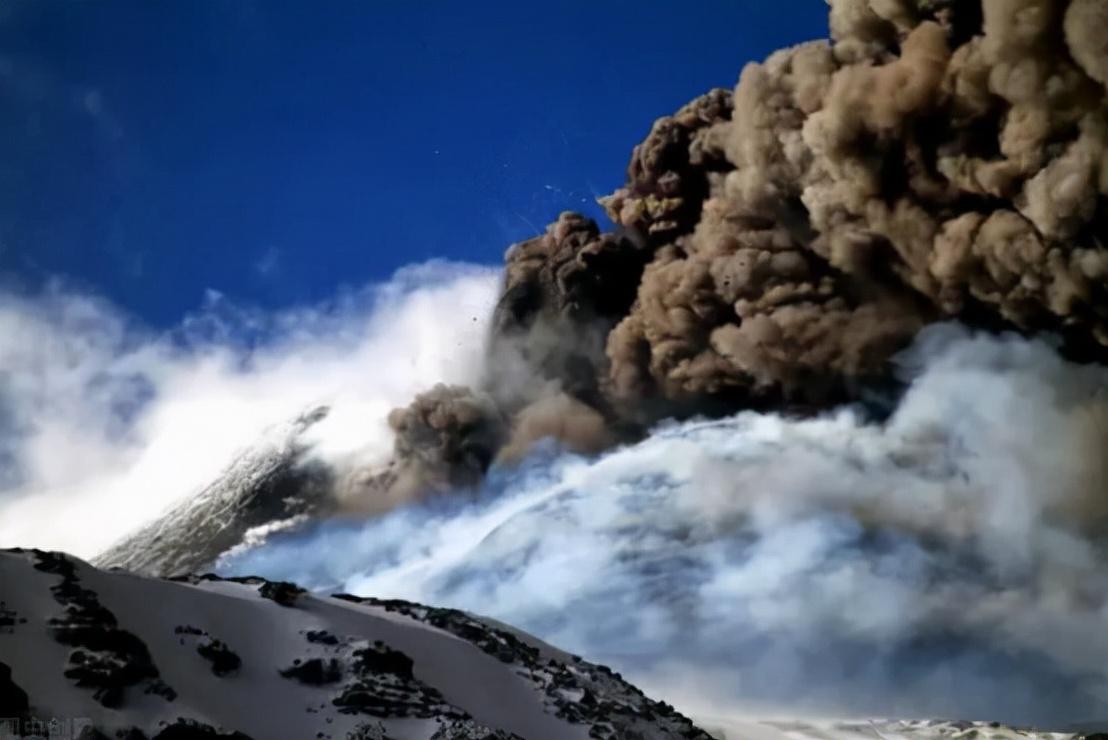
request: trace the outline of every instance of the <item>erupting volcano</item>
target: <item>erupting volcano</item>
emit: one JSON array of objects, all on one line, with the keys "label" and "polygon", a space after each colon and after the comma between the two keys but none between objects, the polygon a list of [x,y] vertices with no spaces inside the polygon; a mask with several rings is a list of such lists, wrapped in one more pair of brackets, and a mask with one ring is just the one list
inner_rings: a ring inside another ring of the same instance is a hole
[{"label": "erupting volcano", "polygon": [[[610,224],[564,211],[543,233],[511,246],[497,275],[474,268],[403,272],[349,314],[369,314],[368,328],[348,331],[345,319],[313,322],[280,350],[298,361],[230,353],[231,399],[295,376],[299,407],[227,463],[223,473],[109,547],[86,553],[103,572],[45,553],[2,557],[19,590],[46,587],[70,621],[49,620],[42,596],[1,597],[48,623],[74,684],[27,679],[28,656],[8,659],[28,626],[0,632],[0,689],[29,696],[19,710],[63,707],[109,729],[165,727],[184,702],[198,722],[254,734],[274,730],[242,717],[207,691],[181,690],[186,673],[161,667],[174,651],[157,619],[124,629],[132,600],[153,593],[196,606],[204,629],[182,636],[215,649],[220,599],[281,637],[282,656],[296,631],[344,634],[280,673],[313,687],[294,691],[267,666],[268,680],[249,667],[265,660],[245,631],[234,634],[252,656],[237,681],[341,713],[342,731],[370,733],[349,717],[359,713],[382,720],[377,733],[350,738],[973,736],[991,720],[1058,733],[1102,732],[1108,719],[1108,3],[1102,0],[830,0],[829,39],[794,45],[743,67],[734,90],[712,89],[659,120],[633,149],[624,186],[600,199]],[[458,665],[470,665],[517,698],[539,692],[518,714],[479,697],[458,680]],[[258,605],[246,587],[292,589],[283,609]],[[905,722],[820,724],[811,717],[901,717]],[[100,664],[140,662],[134,677],[101,676]],[[160,345],[126,350],[134,376]],[[379,633],[420,654],[410,659],[370,639]],[[103,701],[148,691],[141,707]],[[354,607],[306,594],[343,592]],[[418,631],[441,648],[416,648]]]}]

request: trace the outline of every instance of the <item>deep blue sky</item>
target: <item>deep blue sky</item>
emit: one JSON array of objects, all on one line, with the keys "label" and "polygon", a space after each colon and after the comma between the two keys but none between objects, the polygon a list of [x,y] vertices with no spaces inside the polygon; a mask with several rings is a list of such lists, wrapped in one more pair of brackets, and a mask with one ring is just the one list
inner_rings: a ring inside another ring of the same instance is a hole
[{"label": "deep blue sky", "polygon": [[680,2],[564,0],[542,3],[395,0],[285,1],[209,0],[28,0],[5,5],[0,20],[0,281],[32,288],[54,275],[107,296],[152,325],[172,325],[213,287],[237,302],[273,307],[322,299],[340,287],[385,277],[400,265],[436,256],[497,263],[508,244],[536,233],[561,210],[574,208],[600,214],[592,199],[621,185],[628,154],[656,118],[712,86],[732,86],[743,64],[773,49],[826,34],[826,7],[822,0],[707,0]]}]

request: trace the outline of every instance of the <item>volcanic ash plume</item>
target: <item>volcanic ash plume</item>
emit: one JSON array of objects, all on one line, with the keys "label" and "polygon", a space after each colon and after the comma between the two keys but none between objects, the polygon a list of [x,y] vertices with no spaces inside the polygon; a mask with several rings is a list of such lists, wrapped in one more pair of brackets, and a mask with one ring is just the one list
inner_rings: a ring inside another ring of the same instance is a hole
[{"label": "volcanic ash plume", "polygon": [[[835,0],[831,13],[832,43],[816,42],[781,51],[742,72],[729,118],[689,135],[687,152],[674,153],[674,124],[662,120],[636,152],[629,184],[605,203],[615,222],[646,231],[655,254],[640,283],[636,304],[609,338],[610,375],[616,395],[704,396],[736,391],[750,396],[819,397],[849,388],[849,380],[883,372],[888,357],[927,323],[943,318],[1065,332],[1076,346],[1102,357],[1108,338],[1104,291],[1108,254],[1097,238],[1108,224],[1108,162],[1103,42],[1085,28],[1105,28],[1103,3],[1017,0],[924,3]],[[695,224],[665,210],[666,193],[706,192]]]},{"label": "volcanic ash plume", "polygon": [[389,415],[388,423],[395,436],[392,459],[385,468],[355,468],[339,486],[338,497],[366,513],[384,511],[425,494],[472,486],[479,483],[506,436],[505,422],[493,400],[464,386],[438,384],[429,391],[422,393],[407,407],[394,409]]},{"label": "volcanic ash plume", "polygon": [[[743,70],[735,91],[713,90],[658,121],[632,155],[625,186],[602,201],[617,230],[606,234],[586,217],[566,212],[544,234],[510,249],[482,388],[498,403],[510,427],[536,428],[520,410],[548,396],[568,397],[590,407],[608,426],[607,440],[635,438],[660,418],[755,408],[814,409],[852,398],[888,373],[888,360],[929,323],[955,318],[971,326],[1057,332],[1071,356],[1102,361],[1108,357],[1108,250],[1102,244],[1108,223],[1108,52],[1105,47],[1108,7],[1098,0],[832,0],[830,38],[783,50]],[[590,432],[587,450],[606,436]],[[546,430],[563,438],[571,425]]]},{"label": "volcanic ash plume", "polygon": [[[713,90],[659,121],[633,152],[625,186],[602,201],[616,228],[608,234],[584,216],[565,212],[544,234],[510,248],[482,377],[475,390],[432,393],[433,404],[479,398],[482,411],[465,424],[398,425],[397,464],[429,467],[432,480],[476,482],[489,463],[523,461],[517,470],[500,465],[472,498],[408,509],[344,530],[333,524],[276,541],[224,566],[366,593],[398,595],[479,610],[616,665],[679,699],[683,690],[722,707],[757,702],[787,710],[992,718],[1063,725],[1097,716],[1108,699],[1104,539],[1108,525],[1104,369],[1062,360],[1108,361],[1108,205],[1108,5],[1098,0],[831,0],[831,40],[802,44],[744,68],[735,91]],[[894,379],[894,355],[913,381],[885,423],[851,408],[822,412]],[[543,436],[586,454],[629,441],[598,459],[526,451]],[[951,319],[993,335],[927,328]],[[425,418],[423,397],[396,418]],[[476,429],[480,455],[458,456]]]},{"label": "volcanic ash plume", "polygon": [[[388,417],[395,441],[391,463],[335,465],[343,507],[382,516],[315,523],[223,558],[224,570],[288,578],[310,586],[450,605],[485,613],[626,671],[676,701],[699,699],[719,708],[754,704],[789,711],[1010,720],[1059,727],[1102,716],[1108,701],[1108,369],[1108,251],[1102,242],[1108,226],[1108,4],[1100,0],[832,0],[829,41],[803,44],[746,67],[734,92],[713,90],[659,121],[633,152],[626,185],[602,202],[617,227],[608,234],[582,215],[565,213],[541,235],[511,247],[484,355],[473,372],[430,390]],[[857,402],[892,384],[904,391],[880,420]]]},{"label": "volcanic ash plume", "polygon": [[413,506],[361,522],[321,523],[224,560],[223,570],[292,580],[316,589],[422,600],[492,616],[613,667],[689,712],[852,715],[998,720],[1058,730],[1103,718],[1108,701],[1108,478],[1108,370],[1064,362],[1050,345],[1010,336],[996,337],[941,324],[924,330],[897,365],[912,382],[891,418],[878,424],[847,408],[804,419],[747,411],[717,420],[664,423],[643,440],[594,457],[535,451],[517,469],[496,468],[473,500],[446,496],[435,506]]}]

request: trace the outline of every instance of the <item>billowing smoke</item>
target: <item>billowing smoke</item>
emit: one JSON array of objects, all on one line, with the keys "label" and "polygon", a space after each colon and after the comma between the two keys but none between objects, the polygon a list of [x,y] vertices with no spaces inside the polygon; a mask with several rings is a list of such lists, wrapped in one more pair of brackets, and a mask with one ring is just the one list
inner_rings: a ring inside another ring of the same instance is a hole
[{"label": "billowing smoke", "polygon": [[833,0],[830,15],[831,39],[788,48],[744,69],[734,92],[713,90],[659,121],[633,152],[625,186],[602,201],[618,230],[607,234],[585,217],[566,213],[541,236],[510,249],[483,389],[495,396],[507,418],[546,394],[569,394],[609,422],[609,439],[633,439],[661,418],[752,408],[814,410],[852,399],[889,374],[888,360],[929,323],[955,318],[971,326],[1057,332],[1068,355],[1094,361],[1108,359],[1108,250],[1102,242],[1108,226],[1108,96],[1105,89],[1104,4],[1095,0],[881,0]]},{"label": "billowing smoke", "polygon": [[506,437],[506,424],[495,402],[489,397],[463,386],[438,384],[429,391],[419,394],[407,407],[393,409],[388,416],[388,424],[395,437],[391,458],[385,467],[353,465],[336,493],[347,509],[378,513],[429,494],[470,487],[479,483]]},{"label": "billowing smoke", "polygon": [[290,579],[315,588],[457,606],[509,622],[565,648],[608,663],[688,710],[861,714],[1002,720],[1060,727],[1102,717],[1108,702],[1108,461],[1108,370],[1066,363],[1047,343],[976,334],[941,324],[925,332],[896,365],[912,381],[897,411],[884,423],[868,422],[850,407],[803,420],[746,411],[724,419],[665,423],[642,441],[593,458],[539,448],[517,469],[495,467],[475,503],[448,496],[361,523],[331,523],[285,537],[223,563],[224,570]]},{"label": "billowing smoke", "polygon": [[[851,381],[884,373],[888,358],[927,323],[952,316],[974,323],[1063,331],[1080,350],[1102,357],[1107,340],[1103,286],[1108,273],[1108,252],[1098,240],[1108,220],[1108,130],[1105,88],[1091,59],[1103,52],[1103,42],[1073,29],[1105,20],[1103,4],[1038,0],[967,2],[872,2],[840,0],[831,4],[832,43],[815,42],[782,51],[742,71],[730,117],[687,136],[691,172],[669,169],[666,154],[676,139],[673,125],[661,121],[636,153],[629,185],[606,202],[613,220],[651,235],[656,255],[643,273],[635,306],[608,339],[614,393],[634,397],[655,392],[671,399],[735,393],[752,398],[826,400],[850,392]],[[694,195],[706,192],[694,224],[681,217],[688,197],[666,210],[665,188],[679,194],[690,179]]]},{"label": "billowing smoke", "polygon": [[[141,497],[184,466],[171,456],[235,416],[244,399],[283,397],[275,423],[322,402],[332,409],[312,450],[330,466],[346,516],[233,551],[222,568],[295,580],[305,585],[459,606],[502,619],[615,667],[688,709],[766,705],[780,711],[962,717],[1062,725],[1103,716],[1108,700],[1108,370],[1108,206],[1108,5],[1095,0],[831,0],[831,40],[802,44],[745,67],[734,91],[713,90],[657,122],[632,154],[625,185],[602,202],[616,227],[609,233],[584,216],[565,212],[542,234],[509,249],[498,300],[489,274],[477,271],[372,305],[370,328],[286,319],[279,350],[192,352],[133,334],[113,318],[92,349],[67,338],[85,312],[43,326],[65,341],[23,350],[12,411],[0,420],[19,432],[17,491],[44,491],[6,506],[0,536],[19,544],[90,542],[32,535],[63,504],[91,515],[117,501],[148,519],[155,504]],[[90,427],[116,457],[85,449],[87,406],[112,424]],[[56,406],[49,390],[74,378],[81,396]],[[131,403],[130,378],[168,404]],[[30,337],[42,334],[30,312],[16,308],[16,327]],[[182,425],[169,410],[190,404],[208,417]],[[213,378],[224,393],[190,395],[191,382]],[[50,466],[57,449],[87,466]],[[483,308],[458,313],[459,295],[476,297]],[[871,412],[874,393],[885,404],[883,420]],[[25,404],[51,422],[36,428]]]},{"label": "billowing smoke", "polygon": [[512,434],[506,446],[500,450],[499,458],[502,462],[511,463],[521,460],[534,444],[551,438],[570,450],[583,453],[594,453],[610,447],[615,441],[604,418],[593,408],[564,393],[548,395],[525,407],[516,417]]}]

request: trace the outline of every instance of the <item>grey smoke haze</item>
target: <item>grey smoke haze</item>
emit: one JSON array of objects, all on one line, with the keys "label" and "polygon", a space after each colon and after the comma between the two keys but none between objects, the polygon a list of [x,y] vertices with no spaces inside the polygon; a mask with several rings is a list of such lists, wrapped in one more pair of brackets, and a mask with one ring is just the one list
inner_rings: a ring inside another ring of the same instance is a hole
[{"label": "grey smoke haze", "polygon": [[1108,480],[1102,451],[1108,443],[1108,370],[1067,364],[1044,342],[977,335],[943,324],[924,332],[897,364],[915,380],[887,424],[867,423],[849,408],[802,421],[748,411],[722,420],[664,424],[642,442],[591,458],[540,448],[516,470],[494,468],[477,503],[447,497],[362,523],[323,524],[226,559],[221,570],[289,579],[313,587],[452,605],[501,619],[595,660],[607,662],[686,709],[748,706],[783,711],[978,718],[1063,725],[1102,714],[1108,700],[1108,557],[1103,546]]}]

